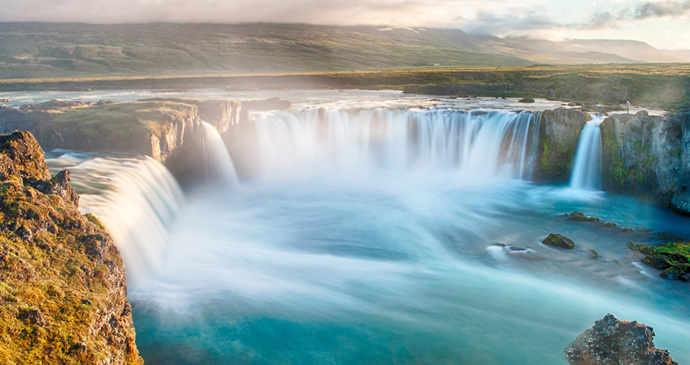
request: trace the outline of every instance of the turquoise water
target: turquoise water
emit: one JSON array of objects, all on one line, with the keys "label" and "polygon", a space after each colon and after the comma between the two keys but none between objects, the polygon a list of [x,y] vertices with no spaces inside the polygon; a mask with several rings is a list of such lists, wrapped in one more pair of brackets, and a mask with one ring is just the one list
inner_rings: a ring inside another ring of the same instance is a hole
[{"label": "turquoise water", "polygon": [[[145,285],[130,288],[139,349],[146,360],[153,363],[496,363],[564,363],[563,348],[596,320],[611,312],[623,320],[635,320],[655,327],[657,347],[667,349],[680,363],[689,361],[687,284],[657,279],[653,270],[632,264],[638,257],[624,245],[629,241],[654,242],[654,234],[641,232],[629,234],[599,226],[565,221],[560,215],[577,209],[632,228],[670,229],[687,234],[689,220],[668,213],[658,207],[628,198],[601,194],[577,197],[567,188],[536,186],[512,179],[478,185],[455,175],[442,174],[435,176],[381,176],[347,180],[325,177],[278,183],[255,183],[224,193],[218,187],[193,194],[171,231],[164,267]],[[578,249],[569,251],[544,247],[539,241],[555,231],[575,240]],[[495,241],[532,249],[526,256],[512,255],[490,244]],[[600,257],[592,260],[588,249],[598,250]]]},{"label": "turquoise water", "polygon": [[[148,364],[246,363],[267,364],[375,364],[385,363],[564,364],[563,348],[607,313],[654,327],[656,347],[669,350],[677,362],[690,363],[690,297],[686,283],[661,280],[657,271],[640,264],[640,255],[626,247],[627,242],[658,244],[670,239],[655,231],[690,237],[690,219],[670,213],[664,208],[634,198],[527,182],[534,159],[537,120],[507,104],[494,111],[454,112],[446,99],[440,107],[423,98],[370,92],[295,93],[301,105],[287,112],[255,113],[257,131],[252,176],[236,184],[205,185],[181,198],[166,169],[149,158],[55,152],[51,167],[72,169],[75,188],[82,194],[82,209],[113,218],[104,224],[113,232],[128,267],[129,298],[132,304],[139,351]],[[562,216],[576,210],[636,230],[632,234],[594,224],[568,221]],[[576,242],[575,250],[554,249],[540,244],[549,233],[561,233]],[[84,99],[105,97],[126,100],[142,97],[141,92],[84,95]],[[55,95],[32,94],[14,98],[26,102]],[[465,110],[490,101],[462,101]],[[201,96],[224,97],[222,91]],[[496,246],[497,241],[520,250]],[[590,250],[596,250],[600,257],[593,259]]]}]

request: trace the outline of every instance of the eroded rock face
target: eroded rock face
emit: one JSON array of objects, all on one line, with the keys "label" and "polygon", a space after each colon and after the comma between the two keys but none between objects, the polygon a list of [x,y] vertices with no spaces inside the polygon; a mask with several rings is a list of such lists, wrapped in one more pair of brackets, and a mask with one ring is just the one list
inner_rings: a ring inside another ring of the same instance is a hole
[{"label": "eroded rock face", "polygon": [[17,132],[7,136],[0,136],[0,281],[0,300],[2,307],[0,314],[0,364],[36,364],[41,363],[136,364],[142,362],[135,345],[135,337],[130,305],[127,299],[126,277],[124,264],[114,243],[97,218],[89,214],[82,216],[78,210],[78,197],[70,185],[68,171],[51,178],[39,145],[29,132]]},{"label": "eroded rock face", "polygon": [[603,154],[603,177],[604,187],[609,190],[642,194],[655,197],[663,202],[670,202],[674,194],[680,190],[679,183],[681,179],[682,133],[681,123],[677,115],[661,116],[650,116],[642,114],[618,114],[606,119],[602,124]]},{"label": "eroded rock face", "polygon": [[570,364],[579,365],[610,364],[631,364],[650,365],[677,364],[671,357],[668,351],[656,349],[653,343],[654,332],[652,328],[636,322],[619,321],[614,315],[608,314],[603,318],[595,322],[594,326],[578,336],[576,340],[565,348],[565,355]]},{"label": "eroded rock face", "polygon": [[562,108],[546,111],[542,113],[540,138],[541,143],[535,175],[538,180],[563,181],[568,180],[573,162],[578,140],[585,123],[590,119],[589,115],[578,110]]},{"label": "eroded rock face", "polygon": [[222,133],[232,126],[247,118],[247,114],[239,102],[224,100],[167,99],[150,99],[128,103],[112,103],[50,102],[27,106],[17,110],[13,109],[0,110],[0,133],[10,133],[16,130],[26,130],[34,134],[42,146],[52,148],[66,148],[87,151],[111,151],[144,154],[164,163],[186,142],[197,137],[196,131],[203,120],[211,124]]}]

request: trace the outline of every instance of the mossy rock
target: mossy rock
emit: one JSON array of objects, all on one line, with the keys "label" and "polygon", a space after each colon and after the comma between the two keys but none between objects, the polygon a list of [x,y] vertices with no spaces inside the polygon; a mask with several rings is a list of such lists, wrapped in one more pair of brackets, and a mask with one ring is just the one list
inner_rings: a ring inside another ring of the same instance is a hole
[{"label": "mossy rock", "polygon": [[673,280],[690,281],[690,242],[675,242],[657,246],[649,246],[630,243],[627,246],[642,253],[645,255],[643,262],[647,265],[664,271],[660,274],[661,277]]},{"label": "mossy rock", "polygon": [[[61,174],[63,179],[52,179],[45,164],[43,153],[33,136],[26,132],[16,132],[9,136],[0,136],[0,140],[12,141],[10,146],[3,145],[0,155],[15,165],[10,171],[23,176],[5,174],[0,190],[0,341],[0,364],[56,364],[141,363],[135,343],[130,306],[126,298],[126,286],[124,264],[112,240],[96,219],[82,216],[78,210],[78,200],[73,197],[68,173]],[[43,191],[63,191],[65,194],[48,194]]]},{"label": "mossy rock", "polygon": [[587,217],[584,213],[575,211],[577,212],[572,212],[567,218],[567,220],[571,221],[582,222],[592,222],[597,223],[595,222],[600,222],[600,219],[596,217]]},{"label": "mossy rock", "polygon": [[573,249],[575,246],[574,242],[570,239],[560,234],[556,233],[552,233],[547,236],[542,242],[543,244],[554,247],[558,247],[566,249]]}]

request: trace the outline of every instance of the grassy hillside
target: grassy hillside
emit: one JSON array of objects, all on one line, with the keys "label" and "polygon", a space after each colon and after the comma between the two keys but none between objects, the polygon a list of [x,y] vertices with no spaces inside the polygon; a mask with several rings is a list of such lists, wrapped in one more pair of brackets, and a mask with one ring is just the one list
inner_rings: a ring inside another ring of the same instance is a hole
[{"label": "grassy hillside", "polygon": [[97,25],[54,23],[0,23],[0,79],[23,78],[155,75],[238,73],[349,71],[360,70],[384,70],[407,68],[525,66],[537,63],[566,64],[657,62],[674,62],[680,59],[641,42],[627,41],[575,41],[555,42],[523,38],[503,38],[465,34],[462,30],[434,29],[385,28],[369,26],[350,27],[296,24],[130,24]]},{"label": "grassy hillside", "polygon": [[82,76],[109,74],[114,75],[180,73],[239,72],[271,72],[361,70],[441,65],[448,66],[496,66],[529,65],[529,61],[486,49],[460,30],[429,30],[425,31],[397,30],[386,31],[371,27],[339,27],[304,25],[269,24],[227,25],[199,24],[150,24],[100,25],[33,23],[0,23],[0,78]]}]

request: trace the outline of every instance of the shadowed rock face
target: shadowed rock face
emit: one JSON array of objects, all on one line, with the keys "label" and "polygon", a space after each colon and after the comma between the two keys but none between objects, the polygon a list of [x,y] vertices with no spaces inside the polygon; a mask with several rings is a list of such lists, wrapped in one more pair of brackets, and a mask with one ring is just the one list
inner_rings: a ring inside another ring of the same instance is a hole
[{"label": "shadowed rock face", "polygon": [[127,299],[126,277],[124,264],[114,243],[97,218],[90,214],[81,215],[78,209],[78,196],[69,184],[70,176],[65,170],[54,177],[49,174],[41,147],[29,132],[16,132],[10,135],[0,135],[0,275],[0,363],[7,364],[74,364],[78,363],[99,364],[136,364],[142,362],[136,347],[130,305]]},{"label": "shadowed rock face", "polygon": [[608,364],[647,364],[652,365],[677,364],[671,357],[667,350],[660,350],[655,348],[652,340],[655,334],[652,328],[636,322],[619,321],[614,315],[608,314],[603,318],[595,322],[594,326],[578,336],[576,340],[565,348],[565,355],[570,364],[579,365]]},{"label": "shadowed rock face", "polygon": [[589,115],[578,110],[562,108],[545,111],[542,114],[541,129],[540,133],[541,147],[539,153],[537,168],[535,172],[536,177],[541,180],[560,181],[567,181],[569,177],[573,162],[578,140],[585,123],[590,119]]}]

